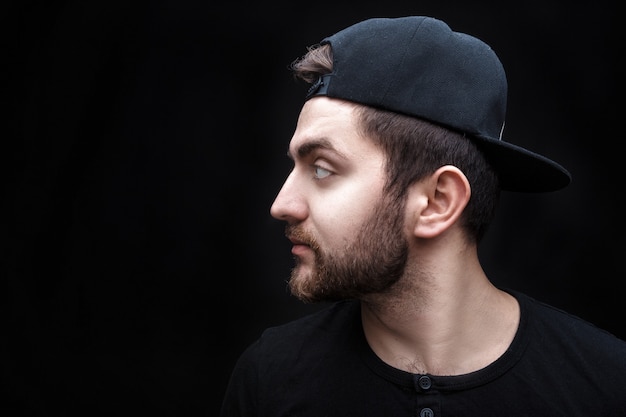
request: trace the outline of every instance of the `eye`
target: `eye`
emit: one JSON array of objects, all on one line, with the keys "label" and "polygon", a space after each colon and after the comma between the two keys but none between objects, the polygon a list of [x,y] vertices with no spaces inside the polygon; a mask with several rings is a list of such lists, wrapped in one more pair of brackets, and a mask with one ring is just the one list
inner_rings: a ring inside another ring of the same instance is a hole
[{"label": "eye", "polygon": [[333,173],[332,172],[320,166],[316,165],[313,166],[314,174],[314,178],[320,180],[318,179],[323,179],[331,175]]}]

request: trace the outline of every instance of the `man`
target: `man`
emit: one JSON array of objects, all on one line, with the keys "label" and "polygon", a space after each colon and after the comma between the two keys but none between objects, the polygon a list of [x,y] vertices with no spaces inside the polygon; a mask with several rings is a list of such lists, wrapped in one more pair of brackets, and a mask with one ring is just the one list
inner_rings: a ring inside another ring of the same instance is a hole
[{"label": "man", "polygon": [[223,404],[222,416],[571,416],[626,416],[626,343],[586,322],[515,291],[496,288],[482,270],[476,249],[494,214],[500,191],[546,192],[561,189],[569,183],[571,174],[556,162],[502,140],[508,83],[501,63],[489,46],[476,38],[452,31],[444,22],[427,17],[364,20],[325,39],[292,65],[295,75],[312,83],[288,149],[295,164],[271,208],[271,215],[284,221],[296,263],[288,285],[294,295],[306,302],[333,302],[321,311],[267,331],[243,353],[234,369]]}]

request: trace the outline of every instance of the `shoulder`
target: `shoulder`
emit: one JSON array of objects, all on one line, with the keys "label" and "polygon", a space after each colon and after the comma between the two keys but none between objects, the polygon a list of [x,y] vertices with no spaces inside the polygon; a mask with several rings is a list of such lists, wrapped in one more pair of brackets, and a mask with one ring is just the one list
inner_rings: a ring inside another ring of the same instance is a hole
[{"label": "shoulder", "polygon": [[527,309],[533,321],[537,324],[546,327],[555,327],[554,331],[561,333],[572,338],[585,340],[590,339],[596,341],[603,341],[618,348],[626,349],[626,341],[620,339],[611,333],[582,318],[556,307],[536,299],[530,296],[518,293],[514,293],[521,305]]},{"label": "shoulder", "polygon": [[[256,341],[246,349],[237,362],[231,376],[225,397],[222,415],[294,415],[294,410],[309,410],[307,415],[327,415],[333,405],[318,398],[329,398],[341,391],[348,391],[348,395],[353,395],[354,391],[344,384],[347,368],[356,371],[360,375],[367,372],[360,353],[366,343],[362,330],[360,316],[360,304],[356,301],[341,301],[327,306],[316,312],[287,323],[266,329]],[[352,373],[352,379],[358,378]]]},{"label": "shoulder", "polygon": [[337,339],[353,336],[360,328],[360,304],[356,301],[341,301],[327,306],[318,311],[286,323],[265,329],[259,338],[245,351],[243,356],[256,361],[262,358],[276,357],[281,356],[285,362],[298,353],[322,351],[340,345]]},{"label": "shoulder", "polygon": [[519,355],[519,359],[508,374],[515,382],[516,392],[527,392],[528,398],[534,398],[537,404],[542,394],[549,393],[552,404],[566,415],[576,415],[584,410],[600,415],[616,415],[615,410],[626,411],[626,400],[623,394],[623,388],[626,384],[626,342],[608,332],[577,316],[526,295],[511,292],[519,301],[521,312],[519,330],[514,341],[515,351]]},{"label": "shoulder", "polygon": [[626,372],[626,342],[609,332],[575,315],[526,295],[518,293],[512,293],[519,301],[522,314],[522,320],[528,328],[529,343],[546,356],[553,356],[563,358],[569,358],[571,362],[592,363],[595,369],[605,368],[610,372]]},{"label": "shoulder", "polygon": [[356,301],[341,301],[329,305],[316,312],[307,315],[297,319],[277,326],[267,328],[260,337],[259,342],[266,344],[272,344],[291,343],[299,341],[304,341],[317,336],[322,333],[328,336],[352,326],[357,320],[360,324],[360,304]]},{"label": "shoulder", "polygon": [[295,379],[306,380],[314,364],[326,364],[320,368],[333,372],[352,357],[356,348],[362,344],[362,330],[360,330],[360,304],[355,301],[342,301],[323,308],[316,312],[278,326],[267,328],[256,341],[249,345],[239,357],[234,369],[231,382],[231,386],[248,387],[254,386],[262,392],[267,388],[288,385]]}]

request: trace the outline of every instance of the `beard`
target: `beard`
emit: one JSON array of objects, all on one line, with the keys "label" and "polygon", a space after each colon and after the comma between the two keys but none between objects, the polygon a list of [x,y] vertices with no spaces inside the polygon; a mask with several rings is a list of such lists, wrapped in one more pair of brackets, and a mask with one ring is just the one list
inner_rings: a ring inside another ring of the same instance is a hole
[{"label": "beard", "polygon": [[373,211],[371,216],[365,221],[356,235],[344,248],[328,250],[321,248],[316,239],[305,231],[298,225],[287,225],[286,235],[300,240],[309,245],[314,254],[314,263],[310,272],[306,273],[300,266],[300,260],[296,256],[296,263],[288,283],[291,293],[300,300],[308,303],[349,299],[360,299],[367,295],[384,292],[400,279],[405,270],[408,254],[408,243],[404,233],[405,199],[382,198]]}]

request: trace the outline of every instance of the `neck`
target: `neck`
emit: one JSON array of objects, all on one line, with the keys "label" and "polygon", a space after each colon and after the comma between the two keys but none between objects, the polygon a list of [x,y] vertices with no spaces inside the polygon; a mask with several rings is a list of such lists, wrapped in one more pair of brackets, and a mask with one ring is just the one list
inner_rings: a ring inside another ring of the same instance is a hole
[{"label": "neck", "polygon": [[[362,300],[362,323],[367,340],[374,352],[385,362],[394,367],[413,373],[427,373],[435,375],[459,375],[482,369],[500,357],[508,348],[516,332],[519,319],[519,308],[515,299],[510,295],[498,289],[490,283],[479,264],[477,256],[469,254],[459,255],[458,251],[452,259],[439,259],[428,268],[422,268],[429,273],[408,271],[395,287],[383,294],[379,294]],[[445,265],[438,268],[433,265]]]}]

